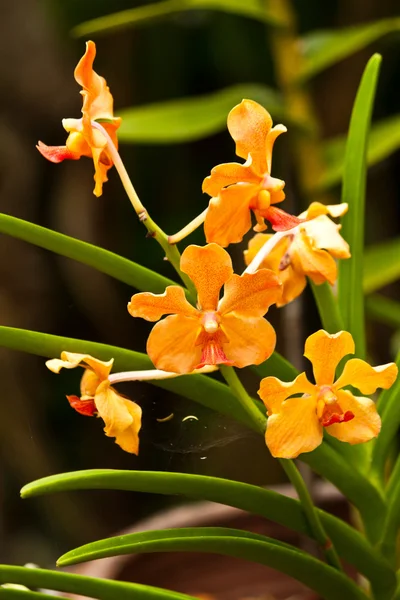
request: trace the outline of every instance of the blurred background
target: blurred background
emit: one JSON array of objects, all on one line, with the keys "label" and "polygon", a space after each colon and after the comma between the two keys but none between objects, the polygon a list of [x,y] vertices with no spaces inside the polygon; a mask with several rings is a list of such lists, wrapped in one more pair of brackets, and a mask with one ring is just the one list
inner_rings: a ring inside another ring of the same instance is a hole
[{"label": "blurred background", "polygon": [[[121,131],[120,153],[141,199],[160,226],[171,235],[206,208],[208,199],[201,191],[201,182],[215,164],[235,160],[234,145],[225,127],[227,112],[244,97],[254,97],[269,109],[275,122],[284,122],[290,130],[276,142],[273,175],[286,180],[286,210],[297,214],[314,199],[335,203],[340,199],[340,162],[343,152],[339,137],[346,133],[355,95],[364,66],[374,50],[384,54],[373,120],[384,125],[375,134],[368,180],[367,241],[368,246],[399,236],[400,160],[400,23],[397,0],[296,0],[291,4],[290,27],[284,31],[259,18],[237,14],[239,9],[179,10],[98,33],[74,29],[83,22],[146,3],[135,0],[68,0],[21,0],[2,5],[0,22],[1,138],[0,211],[30,221],[106,248],[174,278],[157,244],[146,237],[113,169],[100,199],[93,196],[93,165],[88,159],[52,165],[34,149],[38,139],[50,145],[63,144],[66,137],[60,119],[80,116],[81,98],[72,72],[84,51],[85,38],[97,43],[95,70],[106,78],[115,99],[115,113],[127,117]],[[139,458],[126,454],[102,433],[101,420],[83,418],[70,409],[64,395],[78,393],[80,372],[50,374],[41,358],[1,349],[0,488],[0,561],[21,564],[30,560],[49,567],[66,549],[110,534],[173,503],[169,498],[113,492],[62,494],[21,502],[18,489],[31,480],[54,473],[87,468],[123,468],[165,470],[213,475],[260,484],[281,482],[281,474],[259,438],[235,422],[147,384],[131,383],[119,388],[143,407],[144,419]],[[143,351],[150,324],[132,319],[124,308],[135,290],[89,268],[4,235],[0,236],[1,324],[97,341]],[[278,333],[278,350],[301,367],[303,339],[319,325],[311,294],[307,292],[301,299],[269,315]],[[293,70],[305,68],[297,59],[324,44],[324,37],[306,38],[312,31],[331,30],[341,40],[340,28],[358,27],[374,22],[384,24],[376,35],[370,35],[319,70],[311,60],[304,85],[293,85]],[[399,322],[372,308],[368,318],[369,347],[374,363],[389,361],[399,347]],[[198,108],[198,130],[191,134],[190,124],[197,119],[178,107],[164,115],[161,103],[148,113],[128,109],[202,95],[207,100]],[[259,2],[258,11],[280,19],[287,1]],[[393,281],[379,293],[395,301],[400,287]],[[243,268],[242,245],[229,248],[239,271]],[[258,383],[247,371],[242,377],[254,391]],[[188,241],[204,244],[201,228]],[[173,412],[175,417],[169,422],[157,422]]]}]

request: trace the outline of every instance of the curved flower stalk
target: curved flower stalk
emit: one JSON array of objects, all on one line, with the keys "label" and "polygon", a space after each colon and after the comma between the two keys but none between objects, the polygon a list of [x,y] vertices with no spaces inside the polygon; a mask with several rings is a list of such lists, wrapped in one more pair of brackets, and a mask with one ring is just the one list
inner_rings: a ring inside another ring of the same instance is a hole
[{"label": "curved flower stalk", "polygon": [[304,355],[312,362],[315,384],[311,383],[303,372],[293,382],[283,382],[274,377],[263,378],[258,392],[268,411],[268,420],[266,434],[266,442],[273,456],[281,458],[294,458],[302,453],[311,451],[321,444],[323,437],[323,429],[340,441],[356,444],[367,442],[378,435],[382,422],[373,401],[368,398],[353,395],[351,391],[343,389],[347,386],[354,386],[364,394],[372,394],[379,388],[389,389],[396,379],[398,370],[394,362],[373,368],[361,359],[353,358],[348,360],[339,378],[335,382],[335,372],[340,360],[349,354],[354,354],[355,348],[351,334],[345,331],[330,335],[325,330],[320,330],[307,338]]},{"label": "curved flower stalk", "polygon": [[[150,334],[147,344],[147,351],[156,368],[183,374],[206,365],[225,365],[242,367],[263,362],[273,353],[276,337],[273,327],[263,316],[271,305],[279,299],[281,292],[281,285],[276,275],[270,270],[263,269],[254,274],[237,275],[233,273],[231,258],[225,250],[216,244],[210,244],[203,247],[192,245],[186,248],[181,257],[180,269],[193,281],[198,293],[198,309],[187,303],[183,289],[177,286],[168,286],[164,294],[139,293],[133,296],[127,307],[131,315],[151,321],[158,321],[164,315],[171,315],[155,325]],[[224,296],[219,300],[221,287],[224,286]]]},{"label": "curved flower stalk", "polygon": [[83,97],[82,117],[78,119],[68,118],[62,121],[64,129],[69,133],[65,146],[48,146],[39,141],[37,147],[43,156],[52,162],[58,163],[66,159],[77,160],[83,156],[93,158],[95,173],[94,177],[95,183],[94,194],[99,197],[102,193],[103,183],[107,181],[107,172],[114,164],[107,147],[108,141],[102,133],[92,127],[91,121],[101,120],[104,128],[112,139],[114,146],[118,145],[116,132],[122,120],[113,116],[113,98],[110,92],[105,79],[97,74],[92,68],[96,53],[96,47],[93,41],[87,41],[86,46],[86,52],[79,62],[74,73],[75,79],[82,88],[81,93]]},{"label": "curved flower stalk", "polygon": [[46,366],[56,374],[63,368],[71,369],[79,366],[85,368],[80,385],[80,396],[66,396],[70,404],[78,413],[88,416],[93,416],[97,413],[103,420],[105,424],[104,432],[107,436],[116,438],[116,443],[127,452],[138,454],[139,448],[139,439],[138,435],[141,427],[141,420],[142,410],[137,404],[120,394],[111,386],[109,378],[113,363],[113,359],[107,362],[101,361],[89,355],[72,353],[63,351],[60,359],[52,359],[46,362]]},{"label": "curved flower stalk", "polygon": [[275,231],[290,229],[299,223],[299,219],[288,214],[272,205],[282,202],[285,197],[284,189],[285,182],[271,176],[272,156],[273,145],[277,137],[286,131],[286,127],[282,125],[272,126],[272,120],[268,112],[260,105],[254,101],[245,99],[228,114],[228,129],[236,144],[236,155],[247,160],[244,164],[234,163],[221,164],[212,169],[211,174],[203,181],[203,191],[212,196],[205,219],[205,233],[207,242],[214,242],[224,247],[232,243],[240,242],[245,234],[251,227],[251,211],[253,211],[257,220],[256,231],[266,230],[265,220],[269,221]]},{"label": "curved flower stalk", "polygon": [[[337,265],[335,259],[345,259],[351,256],[348,244],[341,236],[339,232],[341,226],[334,223],[329,217],[340,217],[347,211],[347,204],[331,205],[324,205],[314,201],[308,209],[298,217],[305,220],[297,226],[293,233],[281,237],[261,263],[261,268],[268,268],[276,272],[283,285],[282,297],[277,303],[278,307],[287,304],[299,296],[307,284],[306,275],[317,285],[327,282],[333,285],[337,280]],[[267,241],[273,239],[273,234],[257,234],[250,240],[248,248],[244,253],[245,263],[249,266]]]}]

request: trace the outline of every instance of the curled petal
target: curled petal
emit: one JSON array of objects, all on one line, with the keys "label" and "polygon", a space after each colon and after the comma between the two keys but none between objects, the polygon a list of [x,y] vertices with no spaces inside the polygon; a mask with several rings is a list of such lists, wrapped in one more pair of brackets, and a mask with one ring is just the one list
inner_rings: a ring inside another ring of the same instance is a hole
[{"label": "curled petal", "polygon": [[299,272],[303,273],[311,278],[314,283],[321,284],[327,281],[332,285],[335,283],[337,276],[337,266],[335,261],[327,251],[315,248],[303,230],[295,236],[290,250],[291,260],[295,269]]},{"label": "curled petal", "polygon": [[276,335],[274,330],[270,323],[264,318],[254,318],[248,317],[242,318],[232,313],[222,316],[221,327],[229,341],[222,347],[229,361],[233,361],[234,366],[241,368],[251,365],[257,365],[269,358],[274,350],[276,342]]},{"label": "curled petal", "polygon": [[86,416],[94,416],[97,410],[93,398],[82,399],[77,396],[71,395],[66,397],[71,407],[80,414]]},{"label": "curled petal", "polygon": [[[288,237],[283,237],[274,247],[261,264],[261,268],[271,269],[277,273],[282,259],[289,247],[290,243]],[[246,265],[249,265],[264,245],[274,234],[266,234],[258,233],[249,241],[248,248],[244,253],[244,258]]]},{"label": "curled petal", "polygon": [[232,262],[230,256],[225,250],[215,243],[211,243],[203,247],[192,245],[188,246],[184,251],[181,258],[180,267],[182,271],[188,275],[193,282],[197,290],[198,296],[198,303],[202,311],[212,311],[216,310],[219,299],[221,288],[225,283],[233,274]]},{"label": "curled petal", "polygon": [[72,151],[66,146],[48,146],[42,142],[40,140],[36,147],[43,156],[48,160],[54,163],[59,163],[65,160],[78,160],[82,155]]},{"label": "curled petal", "polygon": [[272,162],[272,156],[273,146],[277,137],[283,133],[287,132],[287,128],[284,125],[280,124],[275,126],[268,132],[266,142],[266,150],[267,170],[269,174],[271,172]]},{"label": "curled petal", "polygon": [[100,382],[105,380],[107,378],[102,378],[98,376],[95,372],[90,369],[86,368],[81,379],[80,386],[80,393],[81,397],[86,398],[93,398],[100,383]]},{"label": "curled petal", "polygon": [[258,394],[264,403],[269,414],[279,413],[281,411],[282,403],[290,397],[296,394],[304,394],[313,395],[315,388],[315,386],[309,382],[305,373],[304,372],[299,375],[291,382],[284,382],[275,377],[267,377],[261,380]]},{"label": "curled petal", "polygon": [[251,220],[250,205],[253,198],[258,194],[258,186],[251,184],[237,184],[224,189],[220,192],[219,196],[210,200],[209,207],[206,217],[204,227],[207,242],[214,242],[224,247],[232,243],[237,243],[241,241],[243,237],[251,227]]},{"label": "curled petal", "polygon": [[348,204],[344,203],[333,205],[325,205],[319,202],[312,202],[306,211],[305,211],[298,216],[303,219],[313,219],[321,215],[328,215],[334,218],[342,217],[348,210]]},{"label": "curled petal", "polygon": [[238,316],[245,317],[262,317],[267,311],[270,305],[278,301],[281,295],[281,284],[276,274],[271,269],[262,269],[253,274],[247,273],[240,276],[235,274],[225,283],[224,294],[217,311],[222,315],[233,312]]},{"label": "curled petal", "polygon": [[109,374],[111,371],[114,360],[113,358],[106,362],[101,361],[89,355],[74,353],[63,351],[61,354],[61,359],[51,359],[46,362],[46,366],[54,373],[59,373],[62,368],[72,369],[78,366],[91,369],[101,381],[107,379]]},{"label": "curled petal", "polygon": [[325,428],[328,433],[341,441],[356,444],[366,442],[376,437],[379,433],[381,426],[381,421],[374,402],[368,398],[354,396],[349,391],[341,390],[337,392],[338,402],[344,413],[351,412],[355,417],[346,422],[334,424]]},{"label": "curled petal", "polygon": [[342,358],[350,354],[354,354],[355,348],[354,342],[351,334],[345,331],[341,331],[335,334],[330,334],[323,330],[320,330],[310,336],[306,339],[304,356],[310,360],[312,364],[315,380],[318,385],[332,385],[334,380],[336,368]]},{"label": "curled petal", "polygon": [[283,286],[282,297],[276,304],[278,308],[285,305],[297,298],[303,291],[306,286],[307,282],[305,275],[301,272],[297,271],[290,263],[285,269],[279,272],[279,276]]},{"label": "curled petal", "polygon": [[339,389],[349,385],[353,386],[358,389],[364,394],[371,394],[375,392],[377,388],[387,389],[391,387],[397,378],[398,373],[398,369],[395,363],[389,363],[381,366],[373,367],[361,359],[355,358],[348,360],[341,375],[335,384],[335,388]]},{"label": "curled petal", "polygon": [[131,453],[138,454],[139,446],[139,439],[138,435],[141,427],[141,420],[142,410],[137,404],[117,393],[115,389],[111,387],[108,381],[104,381],[98,388],[94,399],[98,414],[103,420],[105,424],[104,430],[107,436],[116,438],[116,443],[125,451]]},{"label": "curled petal", "polygon": [[316,415],[316,399],[312,395],[299,398],[292,398],[283,403],[279,412],[271,415],[268,419],[265,439],[271,454],[275,457],[290,459],[295,458],[302,453],[312,451],[322,443],[323,433],[322,427]]},{"label": "curled petal", "polygon": [[[301,223],[301,220],[297,217],[286,212],[274,206],[270,206],[268,210],[262,213],[261,213],[271,224],[273,231],[286,231],[295,227]],[[283,190],[275,193],[277,197],[279,194],[279,199],[271,199],[271,203],[276,203],[282,201],[285,197]],[[280,195],[284,195],[281,198]]]},{"label": "curled petal", "polygon": [[173,315],[167,317],[155,325],[152,330],[147,341],[147,352],[157,369],[183,374],[192,372],[201,361],[202,349],[200,345],[196,345],[197,339],[201,331],[201,324],[200,319],[181,315]]},{"label": "curled petal", "polygon": [[140,293],[133,295],[128,305],[128,310],[131,316],[143,318],[149,321],[158,321],[163,315],[170,314],[182,314],[188,316],[196,316],[198,312],[186,299],[183,288],[176,286],[168,286],[163,294],[156,295],[148,292]]},{"label": "curled petal", "polygon": [[272,120],[270,114],[259,104],[251,100],[244,99],[241,103],[233,108],[228,115],[228,128],[230,133],[236,144],[236,154],[241,157],[247,159],[250,152],[252,154],[254,171],[261,175],[267,171],[267,159],[266,155],[267,145],[267,136],[271,129],[272,125]]},{"label": "curled petal", "polygon": [[260,183],[260,176],[254,173],[251,167],[252,160],[251,155],[245,164],[233,163],[229,163],[221,164],[213,168],[210,176],[206,177],[203,182],[202,191],[212,196],[217,196],[223,188],[240,182],[244,182],[256,184]]},{"label": "curled petal", "polygon": [[325,215],[321,215],[305,223],[302,227],[313,247],[320,249],[326,249],[330,254],[336,258],[344,259],[351,257],[350,253],[349,246],[339,233],[341,226],[336,224]]}]

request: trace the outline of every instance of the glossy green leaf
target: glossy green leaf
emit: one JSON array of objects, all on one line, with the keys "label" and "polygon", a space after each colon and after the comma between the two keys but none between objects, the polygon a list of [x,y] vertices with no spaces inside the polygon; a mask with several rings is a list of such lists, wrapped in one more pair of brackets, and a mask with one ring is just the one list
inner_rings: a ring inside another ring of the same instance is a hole
[{"label": "glossy green leaf", "polygon": [[90,266],[119,280],[141,291],[150,291],[154,293],[163,293],[166,286],[176,284],[176,283],[144,267],[104,249],[54,231],[8,215],[0,214],[0,233],[6,234]]},{"label": "glossy green leaf", "polygon": [[367,296],[365,300],[365,304],[367,315],[374,320],[388,325],[393,327],[400,328],[400,302],[394,300],[386,297],[380,294],[372,294],[374,295]]},{"label": "glossy green leaf", "polygon": [[[99,343],[69,338],[9,327],[0,326],[0,347],[5,347],[34,354],[48,358],[59,357],[62,350],[90,354],[102,360],[115,359],[114,366],[114,371],[144,370],[154,368],[147,355],[126,349]],[[182,376],[173,379],[157,380],[149,381],[151,384],[175,393],[229,416],[245,424],[250,428],[254,428],[254,424],[226,385],[204,375],[195,374]]]},{"label": "glossy green leaf", "polygon": [[[310,536],[310,530],[301,505],[299,501],[281,495],[276,492],[256,486],[219,478],[189,474],[137,471],[91,470],[51,476],[33,482],[25,486],[21,492],[23,498],[62,491],[90,489],[114,489],[150,493],[183,495],[189,498],[207,500],[235,507],[269,519],[300,533]],[[347,562],[353,565],[376,586],[390,591],[395,583],[394,575],[382,559],[362,535],[344,522],[322,510],[317,509],[323,525],[341,557]]]},{"label": "glossy green leaf", "polygon": [[93,19],[85,22],[75,27],[71,32],[77,37],[84,37],[96,34],[108,34],[118,30],[134,28],[152,24],[157,21],[186,11],[199,10],[213,10],[238,15],[274,25],[280,24],[276,17],[258,0],[214,0],[165,0],[160,2],[155,2]]},{"label": "glossy green leaf", "polygon": [[28,568],[4,565],[0,565],[0,583],[15,583],[24,585],[28,587],[34,587],[87,596],[100,600],[132,600],[133,597],[137,600],[195,600],[192,596],[143,585],[90,577],[42,569]]},{"label": "glossy green leaf", "polygon": [[281,118],[283,103],[279,94],[272,89],[260,84],[240,84],[206,95],[178,99],[125,109],[118,112],[118,116],[122,117],[122,123],[118,132],[119,142],[126,142],[160,144],[166,144],[186,142],[200,139],[226,129],[227,116],[230,110],[244,98],[250,98],[257,101],[266,107],[272,114],[274,118]]},{"label": "glossy green leaf", "polygon": [[342,219],[342,234],[350,246],[352,257],[347,260],[340,261],[339,266],[338,293],[340,310],[345,327],[353,336],[356,348],[356,354],[361,358],[365,356],[364,298],[362,285],[363,271],[365,203],[366,175],[366,152],[373,105],[381,61],[380,55],[374,55],[369,61],[365,69],[357,94],[351,117],[345,155],[345,165],[343,177],[342,202],[348,203],[349,211]]},{"label": "glossy green leaf", "polygon": [[400,279],[400,238],[395,238],[366,248],[364,258],[364,268],[363,285],[364,293],[368,294],[379,289],[388,284]]},{"label": "glossy green leaf", "polygon": [[303,80],[311,77],[343,59],[364,48],[373,42],[390,33],[400,31],[400,17],[395,17],[340,29],[331,30],[313,31],[302,38],[301,42],[304,58],[303,66],[299,74],[299,78]]},{"label": "glossy green leaf", "polygon": [[[326,600],[336,600],[341,597],[345,597],[363,600],[368,598],[355,583],[343,573],[338,571],[300,550],[276,543],[262,536],[247,536],[232,529],[223,535],[221,528],[217,534],[206,528],[198,529],[159,531],[127,535],[98,542],[90,545],[92,550],[87,553],[87,558],[98,558],[105,556],[133,553],[164,552],[166,551],[203,552],[235,557],[271,567],[296,579],[315,591]],[[75,562],[73,552],[64,556],[63,564],[70,564]],[[86,552],[82,548],[75,551],[75,555]]]},{"label": "glossy green leaf", "polygon": [[[370,129],[367,157],[367,164],[369,167],[375,165],[389,156],[400,147],[400,115],[395,115],[374,123]],[[324,147],[325,161],[327,166],[321,178],[317,184],[316,189],[325,189],[340,182],[343,173],[344,161],[343,159],[345,150],[346,140],[346,136],[339,136],[325,142]]]},{"label": "glossy green leaf", "polygon": [[66,596],[56,596],[45,593],[39,592],[22,590],[10,589],[5,589],[0,586],[0,599],[5,600],[64,600],[68,600]]}]

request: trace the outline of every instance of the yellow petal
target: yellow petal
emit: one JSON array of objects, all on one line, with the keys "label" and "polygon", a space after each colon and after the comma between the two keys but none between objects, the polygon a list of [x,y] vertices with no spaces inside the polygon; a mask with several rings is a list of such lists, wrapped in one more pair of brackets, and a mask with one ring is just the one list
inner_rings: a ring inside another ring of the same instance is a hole
[{"label": "yellow petal", "polygon": [[341,375],[335,384],[335,388],[338,389],[350,385],[360,390],[364,394],[371,394],[375,392],[377,388],[381,388],[386,389],[390,388],[397,378],[398,369],[395,363],[389,363],[381,366],[373,367],[361,359],[354,358],[348,360]]},{"label": "yellow petal", "polygon": [[349,354],[354,354],[355,348],[353,339],[350,333],[345,331],[341,331],[335,334],[330,334],[323,330],[320,330],[310,336],[306,339],[304,356],[310,360],[313,366],[315,380],[318,385],[330,385],[333,383],[337,366],[341,359]]},{"label": "yellow petal", "polygon": [[270,305],[275,303],[281,296],[281,284],[276,274],[271,269],[262,269],[252,274],[247,273],[240,276],[235,274],[226,282],[224,290],[224,295],[218,307],[218,311],[222,316],[233,311],[237,316],[246,317],[262,317],[267,311]]},{"label": "yellow petal", "polygon": [[351,411],[355,417],[347,422],[332,425],[325,428],[328,433],[341,441],[356,444],[366,442],[376,437],[379,433],[381,425],[381,421],[374,402],[368,398],[353,396],[349,391],[341,390],[337,392],[338,402],[343,412]]},{"label": "yellow petal", "polygon": [[233,273],[232,262],[228,253],[217,244],[213,243],[202,247],[194,245],[188,246],[184,251],[181,258],[180,266],[182,271],[188,275],[193,282],[197,290],[198,296],[198,303],[202,311],[211,311],[216,310],[219,299],[221,288]]},{"label": "yellow petal", "polygon": [[321,215],[329,215],[334,218],[337,218],[342,216],[347,212],[348,208],[348,204],[344,203],[333,205],[325,205],[319,202],[312,202],[306,211],[305,211],[299,215],[299,218],[306,219],[313,219]]},{"label": "yellow petal", "polygon": [[51,359],[46,362],[46,366],[55,373],[59,373],[62,367],[63,368],[71,369],[81,365],[84,368],[90,368],[98,377],[101,381],[106,380],[111,370],[114,360],[114,358],[106,362],[99,360],[89,355],[74,353],[63,351],[61,354],[61,359]]},{"label": "yellow petal", "polygon": [[306,234],[312,246],[318,249],[326,249],[330,254],[336,258],[344,259],[351,257],[350,253],[349,246],[339,233],[341,226],[336,224],[324,215],[318,217],[303,224],[302,229]]},{"label": "yellow petal", "polygon": [[198,312],[186,299],[183,288],[176,286],[168,286],[163,294],[158,295],[146,292],[133,295],[128,305],[128,310],[131,316],[143,318],[149,321],[156,321],[166,314],[182,314],[188,316],[196,316]]},{"label": "yellow petal", "polygon": [[228,128],[230,133],[236,144],[236,154],[241,157],[247,159],[250,152],[253,160],[253,169],[259,174],[264,174],[267,170],[267,163],[266,150],[267,136],[271,129],[272,125],[272,119],[268,112],[259,104],[251,100],[244,99],[241,103],[233,108],[228,115]]},{"label": "yellow petal", "polygon": [[302,292],[306,286],[307,282],[305,275],[302,271],[297,271],[290,263],[284,270],[278,272],[278,276],[280,277],[283,287],[282,295],[276,304],[278,308],[285,305],[297,298]]},{"label": "yellow petal", "polygon": [[260,182],[260,176],[254,173],[251,168],[252,158],[250,157],[245,164],[233,163],[229,163],[221,164],[212,169],[210,176],[206,177],[203,182],[202,191],[212,196],[217,196],[223,188],[239,182],[255,183],[256,184]]},{"label": "yellow petal", "polygon": [[257,196],[258,190],[258,186],[244,183],[245,184],[236,184],[222,190],[217,198],[211,198],[204,225],[204,229],[207,242],[215,242],[221,246],[225,247],[232,243],[237,243],[241,241],[243,237],[251,227],[251,218],[250,205],[253,199]]},{"label": "yellow petal", "polygon": [[80,394],[81,398],[88,399],[94,397],[98,386],[105,379],[100,379],[97,374],[90,369],[85,369],[80,383]]},{"label": "yellow petal", "polygon": [[290,254],[292,263],[295,270],[308,276],[317,284],[321,284],[327,281],[332,285],[335,283],[337,276],[337,268],[335,260],[330,255],[327,251],[318,249],[314,247],[309,238],[304,231],[300,231],[295,237],[290,248]]},{"label": "yellow petal", "polygon": [[272,156],[273,146],[277,137],[283,133],[287,132],[287,128],[284,125],[280,124],[275,126],[268,132],[266,142],[266,150],[267,170],[269,174],[271,172],[272,162]]},{"label": "yellow petal", "polygon": [[269,358],[274,350],[276,342],[276,335],[274,329],[267,320],[262,318],[240,317],[232,313],[223,316],[221,320],[221,327],[229,342],[223,345],[223,349],[228,359],[234,362],[234,366],[241,368],[246,366],[259,364]]},{"label": "yellow petal", "polygon": [[300,398],[292,398],[282,403],[279,413],[275,413],[268,418],[266,434],[266,442],[272,456],[287,459],[296,458],[299,454],[312,451],[321,444],[323,435],[322,432],[322,427],[316,415],[316,399],[312,396],[307,396]]},{"label": "yellow petal", "polygon": [[147,346],[147,352],[157,369],[183,374],[192,372],[200,362],[202,353],[201,346],[196,345],[197,339],[201,331],[201,324],[200,319],[179,315],[173,315],[167,317],[155,325],[152,330],[148,339]]},{"label": "yellow petal", "polygon": [[267,377],[261,380],[258,394],[264,403],[269,414],[280,412],[282,403],[292,395],[301,394],[313,395],[315,388],[315,386],[309,382],[305,373],[304,372],[299,375],[291,382],[284,382],[275,377]]},{"label": "yellow petal", "polygon": [[99,415],[103,420],[105,424],[104,430],[107,436],[116,438],[116,443],[124,450],[131,453],[138,454],[139,446],[139,439],[138,435],[141,427],[141,420],[142,410],[138,405],[119,394],[110,385],[108,381],[104,381],[98,388],[94,400]]}]

